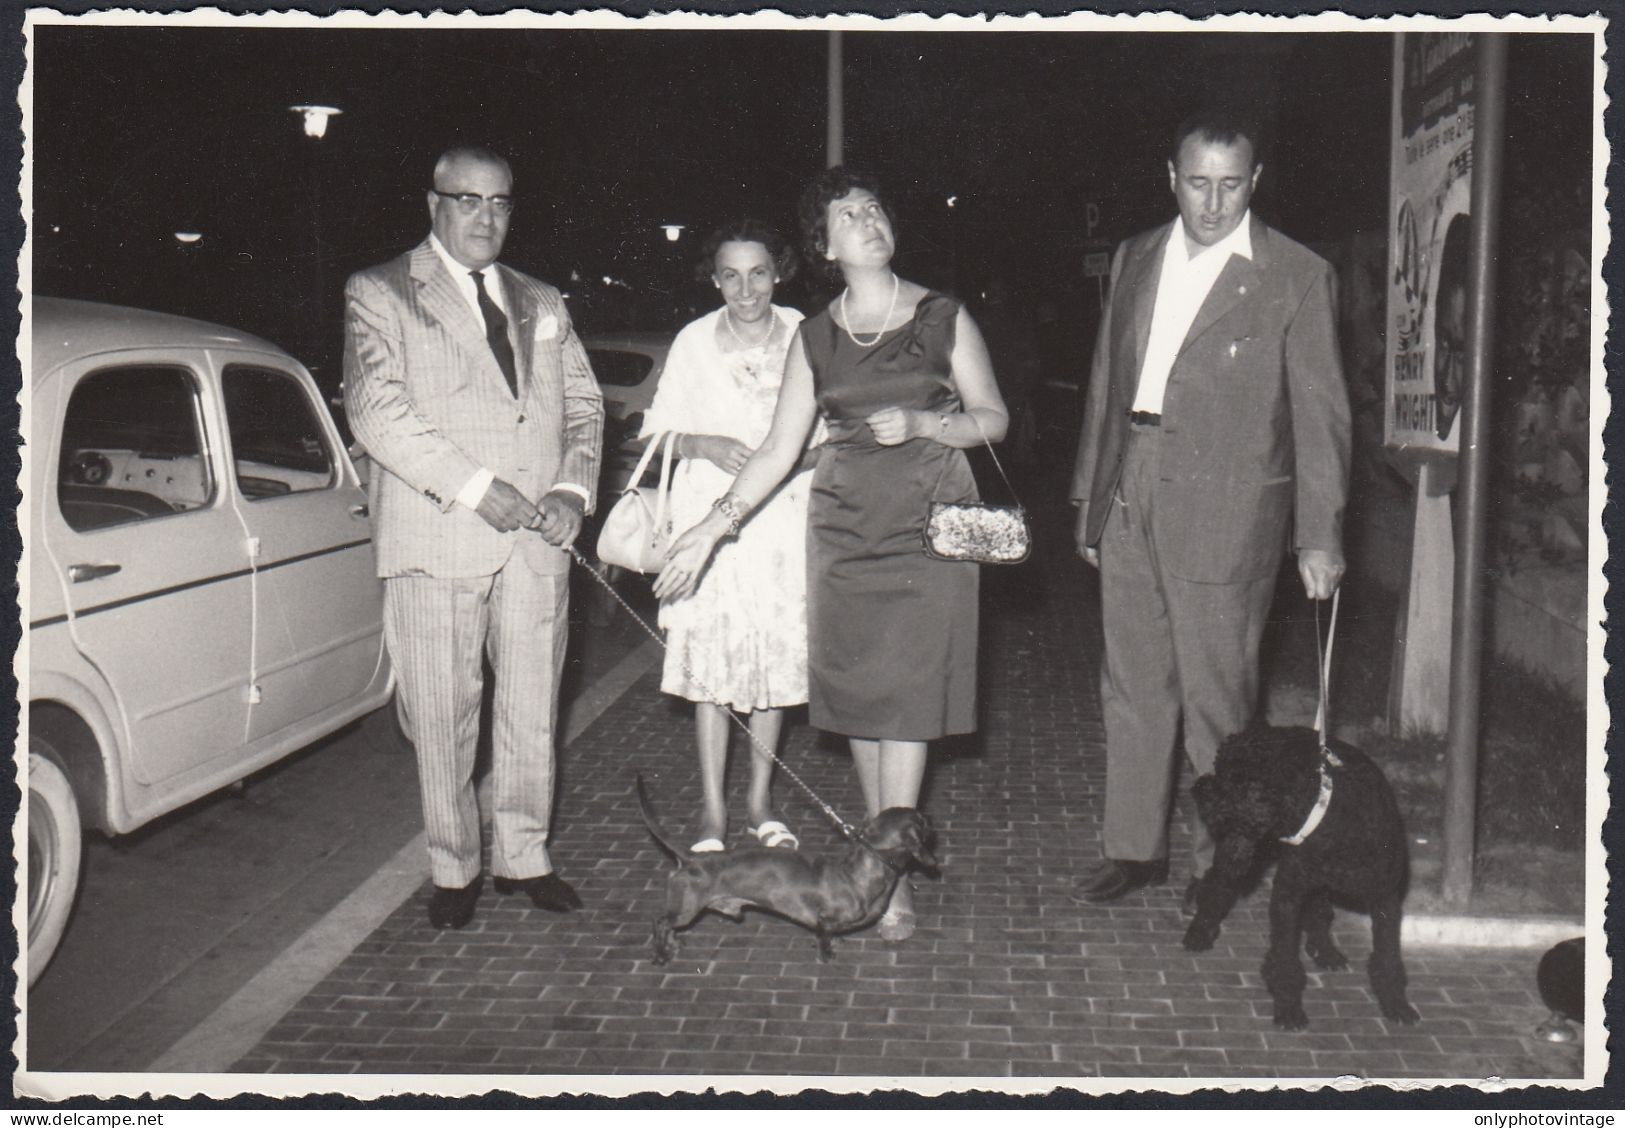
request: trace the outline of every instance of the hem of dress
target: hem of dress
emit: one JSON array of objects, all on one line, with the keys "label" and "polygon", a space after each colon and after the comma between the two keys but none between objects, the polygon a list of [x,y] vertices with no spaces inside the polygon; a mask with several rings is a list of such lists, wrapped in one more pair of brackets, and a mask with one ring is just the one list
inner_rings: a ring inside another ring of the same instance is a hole
[{"label": "hem of dress", "polygon": [[918,743],[926,743],[950,737],[972,735],[979,731],[975,725],[964,728],[948,728],[933,735],[901,735],[878,732],[848,732],[846,727],[837,727],[831,723],[821,723],[813,718],[810,723],[819,730],[851,740],[892,741]]},{"label": "hem of dress", "polygon": [[690,691],[668,688],[662,685],[661,692],[675,698],[697,704],[707,704],[720,705],[738,711],[757,711],[771,709],[787,709],[808,705],[808,698],[804,696],[791,700],[786,700],[778,703],[758,704],[742,704],[734,700],[718,701],[712,697],[692,696]]}]

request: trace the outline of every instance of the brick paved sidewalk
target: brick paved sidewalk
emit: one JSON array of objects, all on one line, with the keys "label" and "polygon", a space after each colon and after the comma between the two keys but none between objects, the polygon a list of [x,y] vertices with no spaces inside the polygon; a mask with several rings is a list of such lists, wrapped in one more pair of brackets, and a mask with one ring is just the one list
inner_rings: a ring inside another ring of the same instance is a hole
[{"label": "brick paved sidewalk", "polygon": [[[666,968],[653,967],[647,940],[671,864],[644,832],[632,793],[633,772],[644,772],[664,821],[680,839],[691,836],[699,802],[688,710],[660,695],[651,673],[563,753],[554,855],[587,904],[583,912],[557,917],[487,890],[468,930],[438,933],[426,924],[427,884],[282,1020],[234,1069],[300,1073],[822,1075],[881,1077],[1543,1078],[1581,1076],[1579,1046],[1552,1046],[1529,1036],[1544,1016],[1532,980],[1538,952],[1420,949],[1406,956],[1419,1026],[1392,1027],[1380,1017],[1363,972],[1370,944],[1366,918],[1339,913],[1338,941],[1353,962],[1350,971],[1309,973],[1307,1032],[1278,1032],[1257,970],[1265,945],[1267,883],[1238,906],[1211,953],[1186,953],[1177,899],[1188,877],[1189,797],[1181,798],[1171,882],[1107,907],[1079,906],[1066,895],[1080,864],[1096,856],[1105,759],[1096,688],[1097,604],[1077,562],[1059,557],[984,574],[983,736],[934,750],[924,802],[941,833],[942,878],[917,882],[920,929],[910,942],[889,945],[870,931],[838,940],[833,962],[818,963],[813,935],[776,917],[750,911],[741,924],[709,914],[683,936],[683,952]],[[802,716],[789,732],[785,759],[832,805],[853,820],[862,810],[844,744],[809,731]],[[775,798],[808,851],[835,850],[838,838],[812,805],[781,775]],[[735,744],[733,839],[743,837],[743,746]]]}]

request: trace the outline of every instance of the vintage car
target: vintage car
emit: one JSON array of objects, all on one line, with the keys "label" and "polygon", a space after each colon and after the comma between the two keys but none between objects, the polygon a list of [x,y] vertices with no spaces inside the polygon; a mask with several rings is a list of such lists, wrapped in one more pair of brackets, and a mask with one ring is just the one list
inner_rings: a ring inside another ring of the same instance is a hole
[{"label": "vintage car", "polygon": [[669,332],[625,332],[588,336],[583,343],[604,398],[606,416],[600,488],[601,507],[606,509],[626,486],[642,450],[637,438],[646,410],[651,406],[673,337]]},{"label": "vintage car", "polygon": [[29,983],[42,973],[67,925],[79,878],[82,828],[120,835],[270,764],[386,703],[394,686],[382,639],[382,582],[376,577],[367,499],[317,387],[303,365],[273,344],[230,329],[165,314],[38,296],[31,301],[25,528],[28,865],[20,887],[27,904]]}]

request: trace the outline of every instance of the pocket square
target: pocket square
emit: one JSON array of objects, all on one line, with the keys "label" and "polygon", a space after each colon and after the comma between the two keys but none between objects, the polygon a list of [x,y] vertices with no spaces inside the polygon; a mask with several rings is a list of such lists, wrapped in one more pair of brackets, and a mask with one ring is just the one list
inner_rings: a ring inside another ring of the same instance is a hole
[{"label": "pocket square", "polygon": [[547,314],[538,321],[534,330],[533,339],[538,342],[551,340],[558,335],[559,325],[557,315]]}]

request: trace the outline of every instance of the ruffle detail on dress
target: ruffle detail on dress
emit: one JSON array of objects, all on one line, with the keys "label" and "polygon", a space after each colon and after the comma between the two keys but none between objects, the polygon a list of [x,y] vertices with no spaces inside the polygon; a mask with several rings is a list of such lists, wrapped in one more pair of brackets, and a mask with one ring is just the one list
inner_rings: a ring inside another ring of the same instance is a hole
[{"label": "ruffle detail on dress", "polygon": [[[903,329],[899,339],[902,351],[913,357],[924,357],[926,350],[926,339],[938,331],[946,338],[947,348],[951,354],[955,337],[955,320],[961,304],[950,296],[932,291],[920,300],[916,307],[914,317]],[[934,330],[937,325],[945,325],[942,330]]]}]

